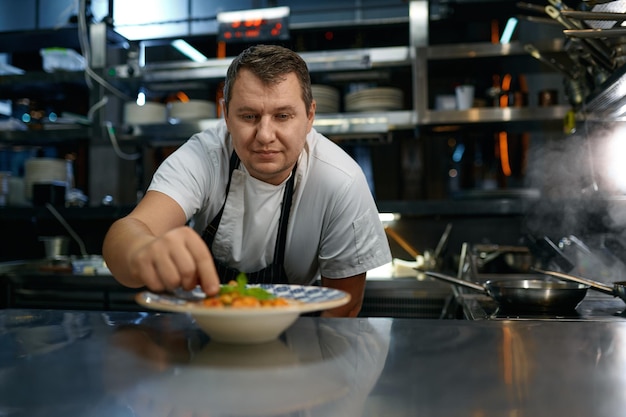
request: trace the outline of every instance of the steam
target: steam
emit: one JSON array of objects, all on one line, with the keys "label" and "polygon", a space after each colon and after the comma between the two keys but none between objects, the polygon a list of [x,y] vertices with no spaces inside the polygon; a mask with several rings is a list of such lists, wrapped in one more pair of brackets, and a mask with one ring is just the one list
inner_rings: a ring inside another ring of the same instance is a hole
[{"label": "steam", "polygon": [[548,138],[546,142],[537,147],[531,146],[528,157],[528,168],[526,177],[530,187],[540,189],[543,197],[550,199],[570,199],[580,196],[581,192],[590,186],[594,177],[594,172],[588,162],[588,148],[583,137],[579,135],[573,135],[565,139],[556,139]]},{"label": "steam", "polygon": [[[529,150],[526,177],[527,186],[540,190],[542,197],[529,208],[524,223],[527,232],[535,236],[548,236],[558,243],[568,258],[577,265],[574,272],[608,282],[620,280],[626,269],[626,254],[616,250],[613,244],[609,250],[606,244],[607,239],[617,240],[626,248],[626,130],[612,125],[586,122],[582,129],[573,134],[547,138],[539,144],[534,141]],[[575,237],[572,242],[570,235]]]},{"label": "steam", "polygon": [[564,139],[560,135],[557,139],[548,137],[543,143],[537,145],[534,141],[529,150],[526,176],[527,186],[540,190],[542,198],[534,204],[526,219],[526,225],[530,233],[537,236],[547,235],[552,237],[578,233],[582,224],[587,221],[587,201],[579,199],[593,188],[595,173],[589,163],[590,160],[586,140],[582,135],[572,135]]}]

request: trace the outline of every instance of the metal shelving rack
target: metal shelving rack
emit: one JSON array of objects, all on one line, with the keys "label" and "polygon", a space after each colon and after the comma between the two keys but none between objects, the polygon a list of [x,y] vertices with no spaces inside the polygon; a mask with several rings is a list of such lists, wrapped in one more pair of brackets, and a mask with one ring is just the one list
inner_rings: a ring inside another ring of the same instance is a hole
[{"label": "metal shelving rack", "polygon": [[[507,44],[476,43],[430,46],[428,40],[429,1],[425,0],[412,0],[409,4],[409,26],[410,38],[407,46],[311,52],[302,53],[312,73],[321,72],[371,70],[379,68],[404,67],[411,68],[412,91],[405,91],[412,96],[412,108],[407,110],[369,113],[316,114],[315,128],[322,133],[340,139],[361,138],[365,136],[376,136],[383,137],[397,130],[406,130],[425,125],[525,122],[562,120],[570,109],[567,105],[538,108],[527,107],[519,108],[475,108],[459,111],[454,110],[440,111],[428,109],[428,62],[435,60],[458,59],[470,59],[480,57],[500,57],[528,55],[521,44],[514,42]],[[147,84],[170,83],[181,81],[189,82],[223,78],[232,58],[210,59],[204,63],[174,62],[147,65],[137,70],[126,65],[117,65],[106,70],[109,76],[123,82],[141,81]],[[133,126],[125,131],[130,133],[123,135],[124,139],[174,140],[178,137],[185,138],[198,127],[209,125],[215,121],[205,120],[181,125],[155,126]],[[557,52],[562,50],[564,40],[554,39],[537,46],[546,51]]]},{"label": "metal shelving rack", "polygon": [[[460,111],[452,110],[439,111],[428,108],[428,63],[435,60],[458,59],[469,59],[483,57],[503,57],[527,54],[520,43],[500,44],[476,43],[430,46],[428,38],[429,0],[411,0],[409,4],[409,38],[405,46],[310,52],[302,53],[312,73],[367,70],[383,68],[404,67],[411,69],[412,90],[404,92],[411,95],[412,108],[401,111],[362,113],[317,114],[315,126],[317,130],[332,137],[345,139],[369,136],[384,136],[394,131],[411,129],[424,125],[489,123],[562,120],[570,108],[565,105],[542,108],[475,108]],[[146,65],[137,70],[127,64],[115,65],[103,69],[102,73],[114,83],[130,83],[139,82],[149,84],[202,81],[223,79],[232,58],[210,59],[204,63],[172,62]],[[190,132],[199,127],[210,125],[216,120],[202,120],[195,123],[124,127],[120,125],[120,138],[125,139],[167,141],[187,138]],[[0,76],[0,88],[21,83],[66,81],[85,76],[81,73],[61,73],[57,74],[26,74],[22,76]],[[48,137],[75,139],[77,135],[87,134],[98,138],[102,130],[77,127],[73,129],[54,129],[44,134]],[[97,55],[106,55],[106,47],[111,41],[108,29],[98,36],[104,38],[92,40]],[[0,141],[13,141],[17,137],[23,140],[34,134],[26,132],[0,132]],[[553,52],[562,50],[563,40],[555,39],[538,46],[543,50]],[[116,45],[120,45],[120,40],[116,39]]]},{"label": "metal shelving rack", "polygon": [[[321,114],[316,115],[315,129],[335,140],[370,139],[377,141],[389,141],[398,131],[412,131],[423,126],[458,125],[544,121],[561,121],[569,110],[569,106],[557,106],[546,108],[474,108],[462,111],[435,111],[428,108],[428,63],[437,60],[471,59],[475,57],[506,57],[526,54],[520,44],[496,45],[484,43],[433,46],[429,44],[429,0],[409,0],[408,31],[407,44],[402,46],[311,52],[302,53],[312,72],[320,74],[380,70],[392,68],[409,71],[404,95],[411,98],[406,110],[381,112]],[[90,27],[92,58],[92,68],[102,76],[115,85],[129,86],[147,83],[154,85],[179,83],[216,83],[224,78],[230,59],[214,59],[204,63],[174,62],[148,65],[131,74],[128,63],[116,64],[124,61],[124,40],[111,39],[105,24],[95,24]],[[13,132],[0,131],[0,143],[56,143],[86,139],[92,146],[90,152],[101,153],[110,148],[101,112],[97,112],[91,126],[58,127],[48,126],[41,130]],[[115,127],[120,146],[144,146],[177,145],[188,139],[192,134],[214,123],[218,119],[206,119],[191,123],[135,126],[123,126],[120,121]],[[44,82],[55,82],[55,77],[62,77],[63,81],[84,79],[84,74],[79,72],[70,74],[27,74],[20,76],[0,76],[0,90],[31,81]],[[539,46],[548,51],[559,51],[563,44],[556,41]],[[97,103],[105,92],[101,87],[92,91],[91,103]],[[90,188],[100,190],[101,185],[94,182]],[[120,48],[121,54],[111,53],[113,48]],[[115,105],[110,105],[109,110],[115,111]],[[109,63],[110,58],[120,58]]]},{"label": "metal shelving rack", "polygon": [[[427,98],[428,94],[428,62],[435,60],[470,59],[489,57],[507,57],[528,55],[520,42],[512,42],[507,44],[474,43],[418,47],[417,50],[415,64],[419,82],[418,87],[422,92],[415,100],[415,106],[419,125],[483,123],[529,121],[541,121],[562,120],[571,107],[567,105],[561,105],[537,108],[529,107],[516,107],[498,108],[494,107],[474,108],[467,110],[432,110],[428,108]],[[543,51],[558,52],[562,51],[563,45],[563,39],[553,39],[538,45]]]},{"label": "metal shelving rack", "polygon": [[[410,47],[371,48],[301,53],[312,73],[330,71],[363,70],[404,66],[411,67],[413,60]],[[345,138],[350,136],[361,137],[365,135],[382,135],[394,130],[412,128],[417,124],[415,114],[412,110],[399,111],[356,113],[320,114],[316,115],[315,128],[322,133]],[[137,79],[146,84],[155,83],[168,83],[224,79],[228,65],[232,62],[232,58],[212,59],[202,63],[180,62],[147,65],[141,68],[138,73],[129,74],[128,65],[120,65],[109,68],[107,72],[110,76],[119,80],[131,81]],[[201,120],[197,122],[174,125],[131,126],[127,135],[123,135],[123,139],[155,138],[163,140],[176,137],[187,138],[190,133],[197,132],[197,128],[207,127],[218,120]]]}]

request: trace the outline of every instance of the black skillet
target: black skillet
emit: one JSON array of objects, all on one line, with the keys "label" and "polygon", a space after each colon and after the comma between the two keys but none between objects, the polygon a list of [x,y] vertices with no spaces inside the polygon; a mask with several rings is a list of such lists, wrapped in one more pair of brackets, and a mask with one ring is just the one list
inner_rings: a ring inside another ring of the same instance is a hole
[{"label": "black skillet", "polygon": [[503,275],[480,284],[432,271],[424,271],[426,275],[454,284],[485,293],[495,300],[500,306],[508,311],[551,311],[568,312],[573,311],[584,298],[590,285],[556,280],[543,274],[523,274]]}]

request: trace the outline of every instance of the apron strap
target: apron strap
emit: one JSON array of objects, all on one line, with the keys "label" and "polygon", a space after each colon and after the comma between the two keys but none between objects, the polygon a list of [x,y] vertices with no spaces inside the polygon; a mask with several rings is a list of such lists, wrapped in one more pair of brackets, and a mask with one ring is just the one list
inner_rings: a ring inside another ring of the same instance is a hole
[{"label": "apron strap", "polygon": [[297,165],[297,163],[293,169],[289,181],[287,182],[283,197],[281,212],[281,216],[279,222],[276,242],[273,263],[279,265],[283,265],[284,261],[286,245],[286,238],[292,202]]},{"label": "apron strap", "polygon": [[207,226],[204,232],[203,231],[203,236],[209,248],[211,247],[220,222],[224,211],[225,206],[231,183],[232,175],[234,171],[240,165],[240,159],[233,149],[230,159],[229,166],[229,176],[227,186],[226,188],[224,201],[219,212],[214,218]]}]

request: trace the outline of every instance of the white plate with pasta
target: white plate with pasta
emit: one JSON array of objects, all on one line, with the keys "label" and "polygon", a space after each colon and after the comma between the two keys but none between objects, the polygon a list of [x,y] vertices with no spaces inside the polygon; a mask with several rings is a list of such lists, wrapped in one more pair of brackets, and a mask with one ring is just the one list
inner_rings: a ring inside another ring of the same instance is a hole
[{"label": "white plate with pasta", "polygon": [[[179,291],[172,294],[166,294],[144,291],[136,295],[137,304],[155,310],[189,314],[194,318],[199,327],[209,335],[212,340],[225,343],[264,343],[275,339],[302,314],[330,309],[342,306],[350,301],[350,295],[343,291],[325,287],[276,284],[240,285],[239,290],[245,286],[245,291],[261,299],[257,305],[243,300],[240,304],[220,302],[217,297],[207,297],[199,287],[187,292]],[[232,292],[222,290],[220,297]],[[278,301],[274,305],[271,301]]]}]

